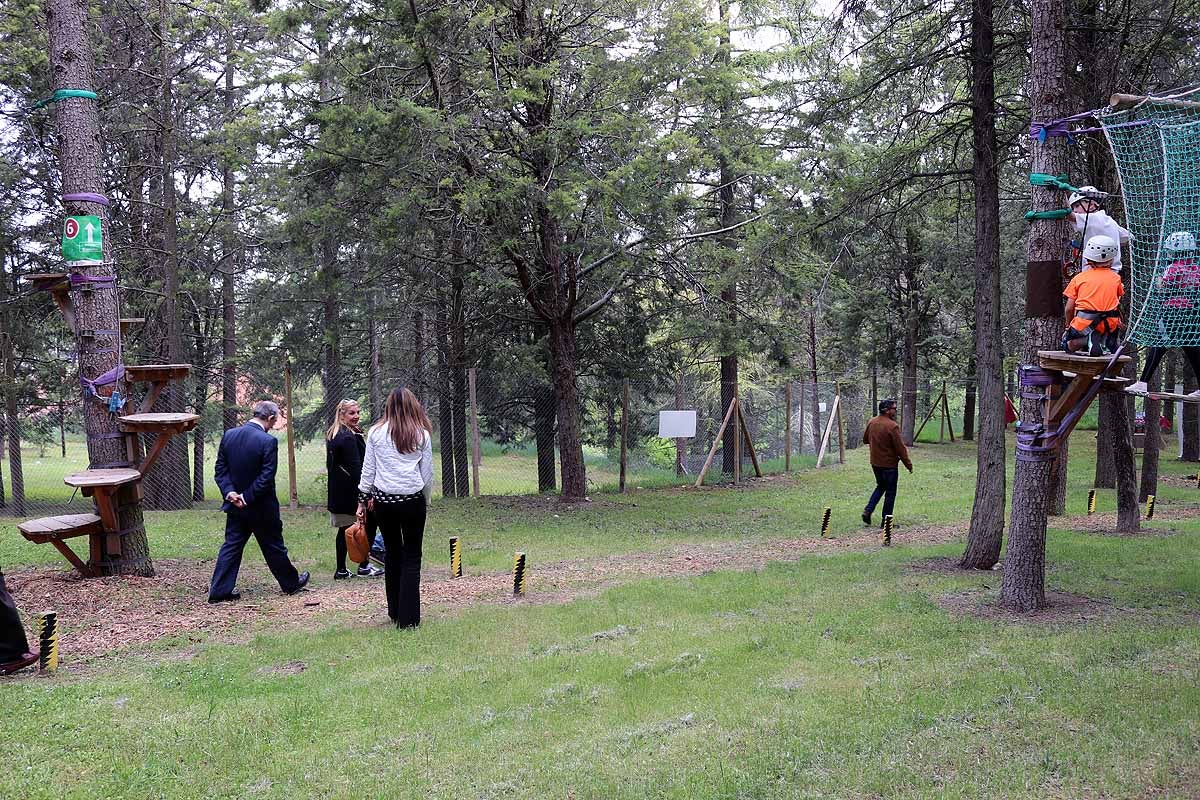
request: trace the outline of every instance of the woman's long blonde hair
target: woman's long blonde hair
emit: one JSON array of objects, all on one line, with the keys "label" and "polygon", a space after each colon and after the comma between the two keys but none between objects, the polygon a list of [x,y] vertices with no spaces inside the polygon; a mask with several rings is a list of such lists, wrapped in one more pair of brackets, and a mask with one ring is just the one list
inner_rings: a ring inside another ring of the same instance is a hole
[{"label": "woman's long blonde hair", "polygon": [[389,395],[384,405],[383,416],[374,427],[385,427],[398,451],[404,453],[416,452],[423,445],[425,432],[431,431],[431,423],[425,411],[416,396],[407,388],[397,387]]},{"label": "woman's long blonde hair", "polygon": [[343,414],[345,410],[352,406],[359,406],[358,401],[353,399],[343,399],[337,405],[333,421],[326,431],[326,440],[333,440],[340,433],[343,428],[348,429],[350,428],[343,420]]}]

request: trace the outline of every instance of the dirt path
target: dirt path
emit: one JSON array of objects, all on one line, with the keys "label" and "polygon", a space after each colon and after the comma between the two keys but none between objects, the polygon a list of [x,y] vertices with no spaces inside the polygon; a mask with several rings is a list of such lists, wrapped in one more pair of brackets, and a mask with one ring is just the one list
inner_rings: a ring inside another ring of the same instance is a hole
[{"label": "dirt path", "polygon": [[[281,596],[264,566],[253,564],[242,570],[240,601],[213,606],[205,603],[211,562],[157,560],[154,578],[116,577],[84,580],[56,565],[6,573],[6,579],[19,607],[31,617],[42,609],[57,610],[62,632],[60,652],[65,666],[98,659],[168,637],[178,641],[240,641],[265,630],[277,631],[282,627],[321,627],[339,620],[351,625],[386,624],[382,579],[355,579],[335,583],[320,575],[315,586],[295,596]],[[480,604],[557,603],[597,594],[607,588],[644,577],[679,577],[719,570],[749,570],[774,561],[793,561],[812,554],[871,551],[881,546],[877,530],[867,529],[828,540],[814,537],[682,544],[660,550],[531,565],[527,595],[518,601],[512,597],[510,573],[485,573],[452,580],[444,564],[423,570],[422,601],[428,613],[441,614]],[[951,525],[896,529],[893,542],[898,545],[932,545],[965,540],[966,522]],[[1115,514],[1053,519],[1052,527],[1109,533]],[[1200,507],[1161,507],[1156,513],[1156,520],[1200,517]]]}]

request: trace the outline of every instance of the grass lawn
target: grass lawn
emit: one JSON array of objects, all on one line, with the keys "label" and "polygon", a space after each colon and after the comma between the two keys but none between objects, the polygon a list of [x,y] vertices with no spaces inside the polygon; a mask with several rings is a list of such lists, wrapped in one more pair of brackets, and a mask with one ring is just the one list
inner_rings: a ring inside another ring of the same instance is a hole
[{"label": "grass lawn", "polygon": [[[1000,573],[965,574],[924,565],[961,552],[961,544],[905,545],[905,532],[962,523],[971,508],[975,459],[971,444],[918,447],[915,475],[901,474],[896,548],[831,550],[754,569],[671,575],[662,558],[677,548],[736,544],[770,549],[777,540],[816,540],[823,506],[834,507],[833,537],[851,540],[871,474],[862,451],[850,453],[847,465],[764,482],[752,488],[664,489],[598,497],[588,506],[567,509],[543,498],[435,502],[426,539],[426,571],[444,568],[447,535],[462,536],[467,573],[503,573],[518,548],[530,554],[530,596],[518,602],[426,607],[426,624],[408,633],[332,611],[303,628],[266,612],[231,635],[178,636],[122,651],[122,657],[65,663],[57,675],[0,680],[0,797],[404,798],[1195,797],[1200,791],[1200,522],[1195,484],[1163,480],[1155,520],[1136,538],[1089,533],[1067,517],[1051,522],[1047,582],[1055,591],[1092,598],[1077,611],[1032,621],[965,613],[997,596]],[[148,514],[152,553],[159,559],[212,560],[221,537],[218,512]],[[665,565],[663,577],[630,577],[589,593],[539,584],[540,567],[565,562],[599,566],[630,558]],[[331,534],[320,511],[289,512],[284,529],[293,557],[325,585],[333,568]],[[0,530],[0,565],[16,575],[26,566],[59,562],[52,549],[28,544],[7,525]],[[1073,438],[1069,514],[1083,514],[1091,478],[1091,435]],[[243,566],[243,581],[270,583],[252,547]],[[199,615],[225,612],[188,597],[179,603]],[[1164,459],[1164,473],[1181,478],[1196,467]],[[1113,515],[1112,491],[1100,493],[1099,514]]]}]

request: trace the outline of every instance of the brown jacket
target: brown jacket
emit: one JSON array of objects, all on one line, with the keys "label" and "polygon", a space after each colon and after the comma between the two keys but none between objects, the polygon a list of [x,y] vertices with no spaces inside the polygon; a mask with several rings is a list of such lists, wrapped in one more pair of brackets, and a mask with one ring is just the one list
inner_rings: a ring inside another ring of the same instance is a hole
[{"label": "brown jacket", "polygon": [[900,460],[911,470],[912,466],[907,449],[902,439],[899,426],[894,420],[883,414],[870,419],[865,429],[862,442],[870,446],[870,462],[872,466],[891,468],[896,468]]}]

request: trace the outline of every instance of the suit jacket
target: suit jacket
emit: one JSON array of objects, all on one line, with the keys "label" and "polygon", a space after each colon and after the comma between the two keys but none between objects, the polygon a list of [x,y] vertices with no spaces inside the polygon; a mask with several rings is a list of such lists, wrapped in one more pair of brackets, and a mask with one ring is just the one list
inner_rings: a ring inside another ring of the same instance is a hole
[{"label": "suit jacket", "polygon": [[226,512],[235,511],[246,513],[279,512],[279,505],[275,484],[277,461],[278,441],[255,422],[249,421],[242,426],[230,429],[224,433],[219,447],[215,468],[215,479],[224,500],[230,491],[241,493],[246,503],[245,509],[239,509],[227,501],[223,502],[222,510]]},{"label": "suit jacket", "polygon": [[326,461],[328,493],[327,509],[332,513],[343,514],[353,514],[357,511],[358,497],[358,484],[360,480],[366,444],[365,437],[343,427],[332,440],[327,440],[327,457]]}]

